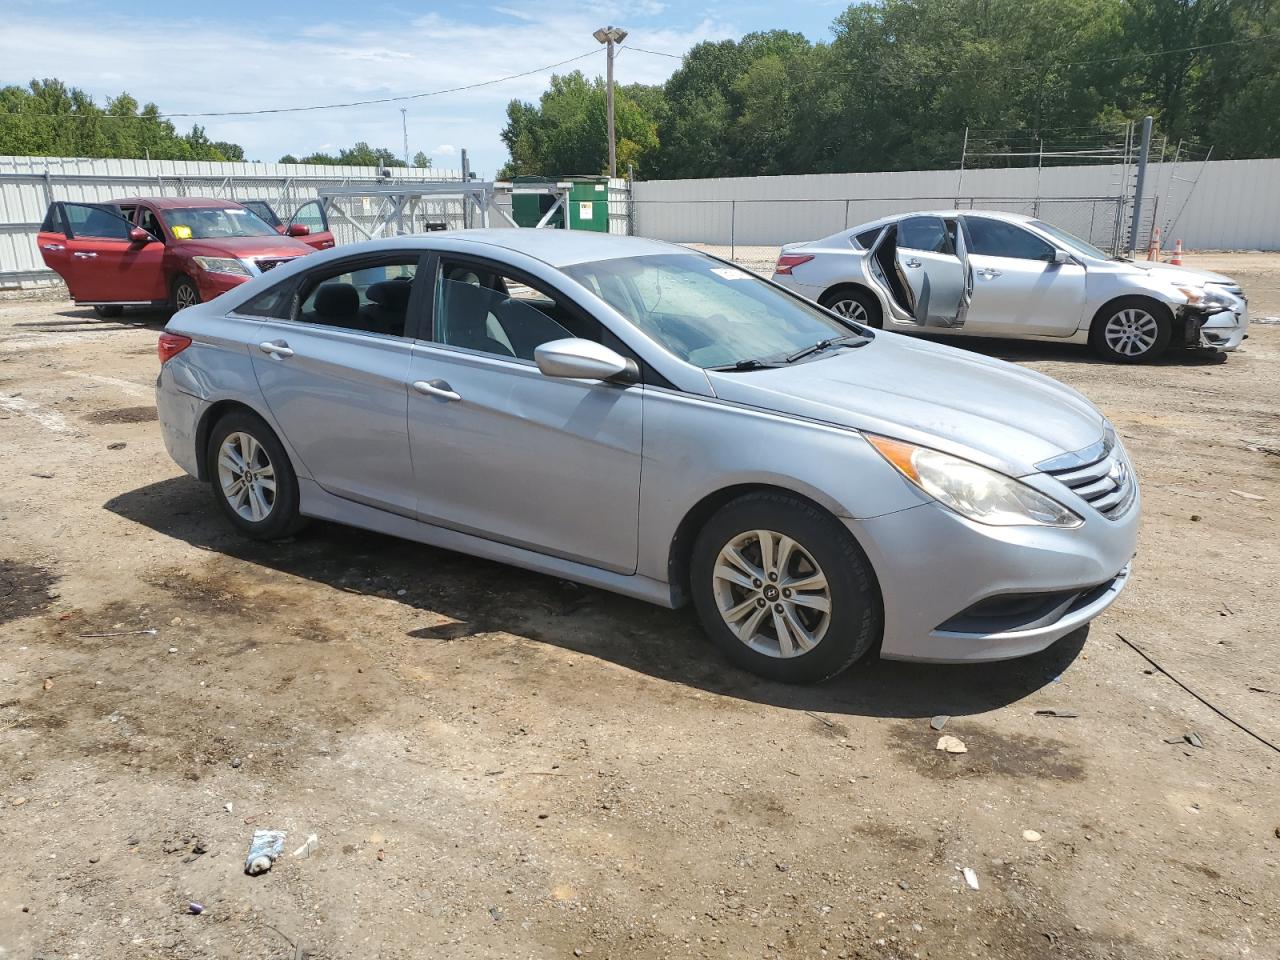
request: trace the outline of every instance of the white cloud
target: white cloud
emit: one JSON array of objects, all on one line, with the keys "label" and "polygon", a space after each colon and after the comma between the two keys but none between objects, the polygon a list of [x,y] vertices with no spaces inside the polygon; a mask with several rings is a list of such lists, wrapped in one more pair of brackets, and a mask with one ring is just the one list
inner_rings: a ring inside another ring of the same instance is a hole
[{"label": "white cloud", "polygon": [[[487,81],[587,52],[588,58],[561,68],[602,75],[605,57],[590,32],[607,21],[634,24],[640,13],[633,4],[569,2],[527,20],[517,7],[492,7],[502,23],[456,20],[434,13],[401,20],[314,23],[301,29],[286,19],[264,19],[248,32],[238,24],[172,16],[163,21],[121,14],[96,14],[70,31],[62,21],[31,15],[8,16],[0,40],[4,83],[50,74],[48,50],[58,50],[57,76],[102,100],[126,89],[142,103],[156,102],[165,113],[247,110],[385,98]],[[234,117],[183,117],[172,120],[182,130],[198,122],[212,139],[241,143],[250,159],[273,160],[286,152],[301,156],[331,144],[343,146],[362,140],[401,153],[401,106],[407,109],[411,153],[448,136],[432,154],[446,159],[467,146],[475,171],[491,175],[507,158],[500,137],[507,102],[514,98],[535,101],[546,86],[551,70],[488,86],[414,100],[333,110]],[[631,41],[650,49],[679,53],[701,40],[735,36],[737,31],[709,18],[682,30],[666,15],[654,29],[631,28]],[[618,61],[618,82],[662,82],[680,63],[676,60],[629,51]],[[125,49],[149,51],[145,57],[120,57]],[[661,12],[662,4],[643,1],[640,6]]]}]

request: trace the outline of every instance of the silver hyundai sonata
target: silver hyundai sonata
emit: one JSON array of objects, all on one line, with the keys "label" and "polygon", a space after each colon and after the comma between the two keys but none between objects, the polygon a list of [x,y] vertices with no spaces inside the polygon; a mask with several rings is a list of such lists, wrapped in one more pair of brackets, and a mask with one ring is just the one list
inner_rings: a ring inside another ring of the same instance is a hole
[{"label": "silver hyundai sonata", "polygon": [[161,337],[157,399],[166,448],[186,472],[210,483],[216,504],[234,526],[253,538],[283,538],[312,516],[505,562],[675,608],[692,601],[707,632],[735,664],[772,678],[800,682],[832,677],[876,646],[886,659],[980,662],[1031,654],[1095,618],[1115,600],[1127,579],[1138,527],[1140,495],[1124,450],[1106,419],[1080,394],[1046,377],[1003,362],[855,324],[730,263],[665,243],[576,232],[512,229],[467,231],[371,242],[298,258],[207,303],[176,313]]},{"label": "silver hyundai sonata", "polygon": [[784,245],[772,279],[855,321],[908,333],[1056,339],[1061,342],[1088,343],[1105,359],[1130,363],[1153,361],[1171,347],[1197,347],[1222,352],[1234,351],[1247,335],[1247,299],[1236,281],[1221,275],[1168,264],[1119,259],[1050,224],[1027,216],[993,211],[966,210],[901,214],[851,228],[819,241]]}]

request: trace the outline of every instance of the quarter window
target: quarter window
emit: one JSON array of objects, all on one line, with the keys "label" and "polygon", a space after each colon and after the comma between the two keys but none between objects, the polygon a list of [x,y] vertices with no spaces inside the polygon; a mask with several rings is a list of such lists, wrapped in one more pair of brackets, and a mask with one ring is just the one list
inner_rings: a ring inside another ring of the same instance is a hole
[{"label": "quarter window", "polygon": [[536,348],[543,343],[573,337],[601,340],[601,326],[566,305],[561,298],[523,280],[468,263],[446,260],[441,263],[434,317],[434,340],[439,343],[511,359],[534,361]]},{"label": "quarter window", "polygon": [[1050,244],[1017,225],[1005,221],[980,217],[963,217],[967,247],[973,254],[1028,260],[1053,261],[1054,249]]},{"label": "quarter window", "polygon": [[873,244],[881,232],[882,227],[877,227],[860,233],[855,236],[857,243],[864,249],[870,249]]}]

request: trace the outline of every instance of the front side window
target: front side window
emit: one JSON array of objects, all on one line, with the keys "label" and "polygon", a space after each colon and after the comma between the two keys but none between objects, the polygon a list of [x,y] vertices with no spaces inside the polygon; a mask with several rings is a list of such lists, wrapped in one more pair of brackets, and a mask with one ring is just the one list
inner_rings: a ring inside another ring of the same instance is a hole
[{"label": "front side window", "polygon": [[319,201],[312,201],[300,206],[293,216],[291,222],[293,223],[307,226],[311,234],[324,232],[329,229],[326,216]]},{"label": "front side window", "polygon": [[980,217],[963,217],[968,252],[975,254],[1026,260],[1053,261],[1055,249],[1047,242],[1019,226],[1005,221]]},{"label": "front side window", "polygon": [[1053,237],[1065,246],[1089,257],[1104,260],[1110,259],[1111,255],[1082,239],[1068,232],[1043,221],[1037,221],[1031,222],[1042,231]]},{"label": "front side window", "polygon": [[277,236],[276,231],[251,211],[238,207],[207,207],[173,208],[163,211],[162,218],[167,224],[173,236],[178,240],[199,239],[212,239],[230,237],[250,237]]},{"label": "front side window", "polygon": [[690,252],[614,259],[567,266],[564,272],[605,301],[639,329],[679,359],[703,368],[728,366],[745,361],[784,357],[824,339],[857,334],[854,328],[844,326],[829,313],[770,284],[755,275],[701,254]]},{"label": "front side window", "polygon": [[534,362],[536,347],[547,342],[574,337],[601,340],[599,323],[587,320],[558,296],[518,278],[493,271],[482,265],[447,259],[441,262],[434,317],[434,340],[439,343],[507,358]]},{"label": "front side window", "polygon": [[164,235],[160,226],[158,219],[153,211],[147,207],[139,207],[137,214],[137,222],[138,226],[147,231],[158,239],[162,239]]},{"label": "front side window", "polygon": [[[302,280],[293,319],[303,322],[370,333],[405,336],[408,318],[408,309],[419,258],[417,254],[403,254],[372,264],[365,262],[332,265],[323,272],[310,274]],[[264,302],[261,309],[270,309],[272,304]],[[239,310],[245,313],[254,300]]]},{"label": "front side window", "polygon": [[70,203],[64,203],[63,210],[72,234],[77,237],[128,241],[130,223],[105,206]]},{"label": "front side window", "polygon": [[898,246],[925,252],[952,253],[946,228],[941,218],[933,217],[909,217],[900,222],[898,232]]}]

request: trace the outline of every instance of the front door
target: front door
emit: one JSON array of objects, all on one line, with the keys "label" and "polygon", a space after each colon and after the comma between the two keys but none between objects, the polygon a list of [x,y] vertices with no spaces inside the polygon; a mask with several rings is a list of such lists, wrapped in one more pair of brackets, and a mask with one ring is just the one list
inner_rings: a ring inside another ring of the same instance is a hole
[{"label": "front door", "polygon": [[299,239],[318,250],[332,248],[335,243],[323,205],[320,200],[315,200],[304,204],[295,211],[287,226],[298,224],[308,227],[309,233]]},{"label": "front door", "polygon": [[918,324],[926,326],[957,327],[963,325],[966,302],[966,276],[962,238],[958,237],[954,222],[935,216],[912,216],[903,219],[898,225],[895,259],[899,276],[909,293],[913,317]]},{"label": "front door", "polygon": [[[43,254],[55,253],[59,261],[45,261],[65,279],[73,299],[82,303],[146,303],[165,299],[167,295],[163,269],[164,244],[155,242],[139,243],[130,240],[129,233],[133,225],[111,206],[63,202],[56,205],[65,231],[64,240],[40,239]],[[47,248],[59,242],[65,244],[62,251],[51,251]]]},{"label": "front door", "polygon": [[415,348],[410,379],[409,430],[419,496],[419,516],[427,522],[626,574],[636,570],[638,506],[641,466],[643,386],[544,377],[534,362],[534,348],[545,341],[577,336],[604,341],[609,336],[599,323],[538,282],[491,263],[445,257],[438,268],[432,335]]},{"label": "front door", "polygon": [[268,406],[298,458],[318,485],[337,496],[412,517],[417,502],[406,425],[418,254],[408,253],[348,258],[303,275],[293,296],[277,297],[272,289],[238,309],[238,313],[261,318],[252,328],[248,346],[257,380]]},{"label": "front door", "polygon": [[968,253],[972,295],[966,330],[976,334],[1003,336],[1070,336],[1076,332],[1083,318],[1086,294],[1085,268],[1077,262],[1055,263],[1056,247],[1020,225],[1003,220],[973,215],[961,216]]}]

